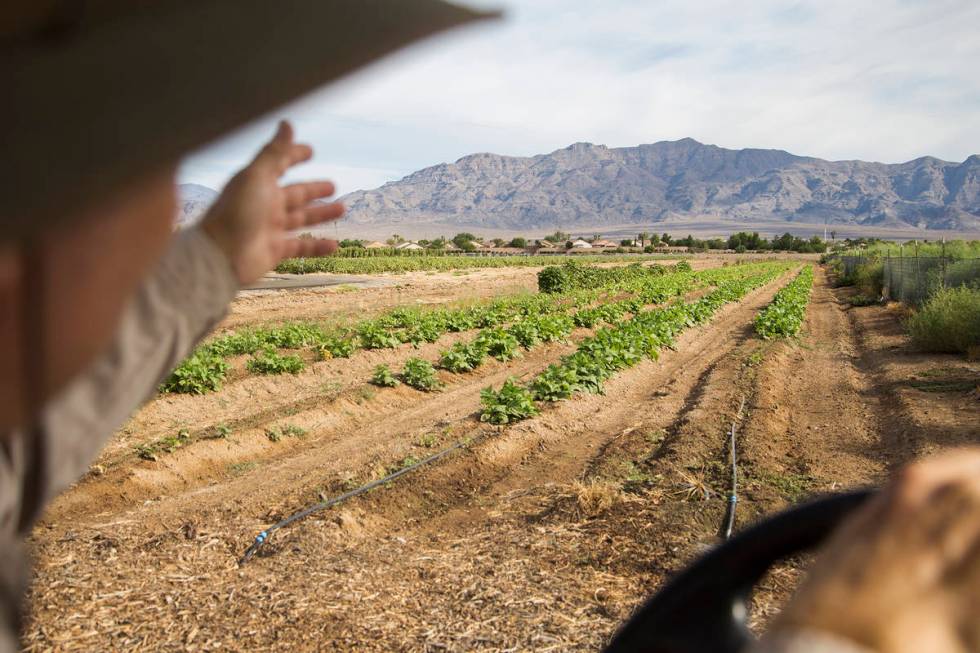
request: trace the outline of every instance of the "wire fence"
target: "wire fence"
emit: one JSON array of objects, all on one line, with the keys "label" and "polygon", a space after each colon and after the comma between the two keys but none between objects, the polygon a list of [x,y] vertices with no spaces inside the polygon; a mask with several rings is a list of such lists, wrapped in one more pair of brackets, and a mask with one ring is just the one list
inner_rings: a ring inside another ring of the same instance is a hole
[{"label": "wire fence", "polygon": [[980,258],[955,259],[950,257],[922,256],[885,256],[880,258],[857,256],[841,256],[841,270],[844,276],[851,278],[859,274],[859,267],[880,264],[883,296],[887,299],[898,301],[914,306],[919,306],[940,288],[966,286],[980,288]]}]

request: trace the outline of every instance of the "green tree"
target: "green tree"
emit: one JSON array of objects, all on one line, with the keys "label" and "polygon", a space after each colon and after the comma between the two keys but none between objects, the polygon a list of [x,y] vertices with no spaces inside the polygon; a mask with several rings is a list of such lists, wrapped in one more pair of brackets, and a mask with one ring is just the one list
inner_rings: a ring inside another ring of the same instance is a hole
[{"label": "green tree", "polygon": [[456,246],[465,251],[472,251],[476,247],[472,244],[476,240],[476,236],[467,232],[463,232],[455,235],[452,239],[452,241]]},{"label": "green tree", "polygon": [[364,248],[364,242],[360,240],[352,239],[344,239],[339,242],[339,246],[345,248]]},{"label": "green tree", "polygon": [[670,246],[672,242],[672,239],[670,235],[670,234],[666,233],[666,232],[661,235],[661,240],[666,246]]},{"label": "green tree", "polygon": [[509,247],[519,248],[523,248],[527,247],[527,240],[522,237],[514,237],[508,244]]}]

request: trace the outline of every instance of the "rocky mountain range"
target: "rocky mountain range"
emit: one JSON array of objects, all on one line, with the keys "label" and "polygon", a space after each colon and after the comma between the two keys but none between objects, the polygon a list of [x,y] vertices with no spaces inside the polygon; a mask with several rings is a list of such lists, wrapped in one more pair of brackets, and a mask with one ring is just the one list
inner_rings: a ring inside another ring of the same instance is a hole
[{"label": "rocky mountain range", "polygon": [[551,153],[528,157],[475,154],[424,169],[374,190],[352,192],[343,198],[351,225],[443,224],[461,228],[509,229],[522,231],[555,228],[579,230],[629,224],[643,225],[709,218],[741,228],[757,221],[862,226],[893,229],[927,228],[980,231],[980,156],[974,154],[959,164],[925,156],[899,165],[857,161],[828,161],[777,150],[755,149],[731,150],[687,139],[621,148],[579,142]]},{"label": "rocky mountain range", "polygon": [[[895,232],[914,229],[980,231],[980,156],[974,154],[960,164],[926,156],[899,165],[856,161],[831,161],[796,155],[780,150],[751,149],[731,150],[687,139],[621,148],[579,142],[546,155],[516,157],[482,153],[426,168],[376,189],[353,192],[341,198],[347,206],[346,226],[351,235],[370,228],[418,228],[529,231],[556,229],[587,231],[626,225],[656,226],[667,221],[675,228],[706,218],[729,231],[764,224],[777,228],[807,225],[853,226]],[[217,197],[217,192],[199,184],[180,184],[179,225],[194,222]]]}]

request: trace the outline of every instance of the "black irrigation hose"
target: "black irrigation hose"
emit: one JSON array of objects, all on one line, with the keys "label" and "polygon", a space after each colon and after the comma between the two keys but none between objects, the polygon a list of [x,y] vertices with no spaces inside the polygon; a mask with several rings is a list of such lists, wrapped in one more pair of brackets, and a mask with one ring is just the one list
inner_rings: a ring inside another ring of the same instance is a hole
[{"label": "black irrigation hose", "polygon": [[730,430],[730,438],[729,443],[731,463],[731,477],[730,490],[722,532],[722,536],[724,540],[730,540],[734,526],[736,507],[738,502],[737,487],[737,469],[736,446],[736,421],[740,419],[745,405],[745,397],[743,396],[736,420],[732,422]]},{"label": "black irrigation hose", "polygon": [[356,489],[306,508],[291,515],[259,533],[252,544],[248,548],[239,562],[239,566],[243,565],[266,543],[274,532],[304,518],[367,492],[377,487],[388,483],[423,466],[440,459],[452,452],[472,444],[477,439],[461,441],[424,459],[381,478],[370,482]]}]

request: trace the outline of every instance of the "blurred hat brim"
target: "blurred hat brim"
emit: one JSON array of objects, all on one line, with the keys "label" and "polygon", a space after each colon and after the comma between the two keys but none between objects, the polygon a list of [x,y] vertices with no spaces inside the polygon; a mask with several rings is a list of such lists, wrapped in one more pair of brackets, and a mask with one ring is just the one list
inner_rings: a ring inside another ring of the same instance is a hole
[{"label": "blurred hat brim", "polygon": [[23,236],[182,156],[224,133],[415,41],[459,25],[494,16],[437,0],[93,0],[88,2],[23,0],[26,4],[0,15],[0,77],[5,97],[0,103],[0,128],[3,132],[0,208],[3,238]]}]

